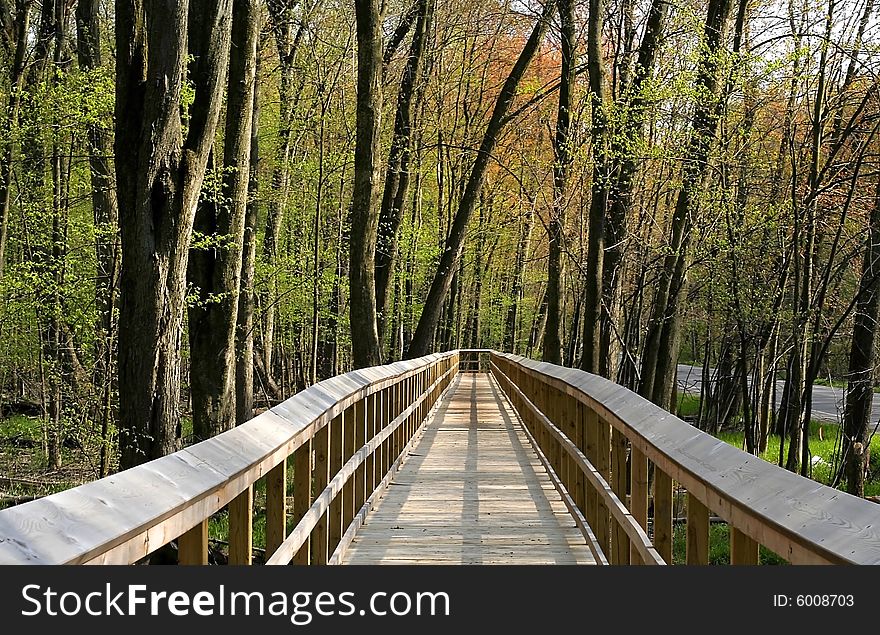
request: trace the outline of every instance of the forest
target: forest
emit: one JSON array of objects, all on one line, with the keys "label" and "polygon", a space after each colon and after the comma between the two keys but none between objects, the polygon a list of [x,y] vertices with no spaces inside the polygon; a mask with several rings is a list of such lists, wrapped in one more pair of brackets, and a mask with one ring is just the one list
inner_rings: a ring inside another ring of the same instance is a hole
[{"label": "forest", "polygon": [[0,493],[31,482],[53,488],[73,485],[148,461],[222,432],[323,379],[355,369],[457,348],[491,348],[602,374],[674,413],[679,410],[678,363],[702,368],[699,402],[690,420],[709,433],[741,432],[742,450],[761,456],[773,445],[781,466],[809,477],[813,468],[812,386],[824,380],[845,394],[828,482],[861,496],[880,465],[871,453],[880,291],[880,5],[870,0],[216,0],[0,0]]}]

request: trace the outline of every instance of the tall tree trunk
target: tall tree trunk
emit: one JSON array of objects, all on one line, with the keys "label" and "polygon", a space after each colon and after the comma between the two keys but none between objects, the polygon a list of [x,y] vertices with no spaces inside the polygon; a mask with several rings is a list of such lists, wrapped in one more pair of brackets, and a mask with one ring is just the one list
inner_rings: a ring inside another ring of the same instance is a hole
[{"label": "tall tree trunk", "polygon": [[602,284],[605,249],[605,221],[609,190],[609,168],[610,159],[608,146],[608,119],[610,104],[608,99],[603,55],[602,38],[604,11],[604,0],[590,0],[587,43],[587,50],[591,103],[592,125],[592,149],[594,164],[592,173],[591,194],[588,221],[588,244],[585,279],[584,302],[582,369],[592,373],[600,373],[600,319],[602,311]]},{"label": "tall tree trunk", "polygon": [[477,203],[486,175],[492,153],[502,130],[507,121],[506,117],[520,82],[539,47],[556,6],[556,0],[547,0],[542,13],[502,88],[495,105],[449,232],[449,236],[428,293],[407,357],[413,358],[428,354],[439,319],[442,302],[448,292],[462,252],[467,225]]},{"label": "tall tree trunk", "polygon": [[[511,275],[510,304],[508,308],[505,321],[503,341],[503,351],[516,353],[517,335],[517,325],[520,313],[521,304],[523,300],[523,276],[528,255],[535,211],[534,206],[531,202],[520,227],[520,231],[513,271]],[[547,302],[546,292],[544,301]]]},{"label": "tall tree trunk", "polygon": [[34,0],[16,0],[15,15],[7,48],[14,50],[10,73],[10,91],[5,119],[0,134],[0,188],[0,280],[2,280],[5,269],[10,205],[11,207],[12,168],[14,153],[13,132],[18,124],[24,78],[31,10]]},{"label": "tall tree trunk", "polygon": [[382,27],[379,0],[355,0],[357,30],[358,67],[357,74],[357,116],[354,179],[352,198],[349,277],[350,326],[352,343],[352,361],[355,369],[381,364],[381,351],[379,343],[376,309],[375,280],[375,255],[379,215],[377,207],[379,154],[379,140],[382,100]]},{"label": "tall tree trunk", "polygon": [[260,103],[258,86],[260,75],[259,53],[258,51],[255,72],[255,84],[251,124],[249,185],[248,198],[245,214],[236,339],[236,369],[235,373],[236,389],[236,424],[240,425],[253,417],[254,407],[254,320],[255,298],[254,281],[256,257],[256,235],[259,212],[258,192],[260,163],[259,128]]},{"label": "tall tree trunk", "polygon": [[[113,136],[105,127],[91,122],[87,127],[88,148],[94,222],[96,236],[95,247],[97,267],[95,289],[96,310],[95,355],[95,385],[100,391],[100,404],[98,412],[101,428],[100,475],[107,475],[109,468],[109,434],[112,415],[112,385],[114,374],[113,364],[115,356],[116,318],[120,256],[118,226],[119,213],[111,158],[113,151]],[[98,0],[78,0],[76,12],[77,40],[77,54],[80,67],[86,71],[100,69],[103,64]]]},{"label": "tall tree trunk", "polygon": [[564,276],[564,248],[567,199],[567,185],[571,162],[571,123],[576,55],[575,0],[560,0],[558,7],[561,25],[562,58],[556,127],[553,147],[555,159],[553,173],[554,196],[552,213],[548,230],[548,245],[547,318],[543,346],[543,360],[560,366],[563,362],[561,330],[562,294],[561,282]]},{"label": "tall tree trunk", "polygon": [[679,346],[680,328],[679,302],[684,291],[690,241],[699,206],[698,200],[708,169],[709,154],[719,119],[720,55],[724,47],[725,35],[732,4],[731,0],[710,0],[705,23],[704,39],[696,83],[696,94],[701,96],[695,111],[690,139],[682,172],[682,182],[673,213],[670,234],[670,250],[664,261],[655,292],[642,361],[640,393],[662,407],[670,409]]},{"label": "tall tree trunk", "polygon": [[644,32],[638,51],[637,62],[631,71],[621,78],[621,107],[627,111],[620,127],[610,139],[612,165],[609,169],[613,184],[609,191],[608,210],[605,226],[605,252],[602,271],[602,311],[600,315],[600,335],[599,368],[605,376],[612,377],[614,372],[611,349],[622,280],[622,267],[628,232],[627,228],[633,202],[634,181],[640,162],[638,155],[650,103],[644,93],[645,83],[652,78],[664,32],[669,3],[665,0],[652,0]]},{"label": "tall tree trunk", "polygon": [[[295,89],[297,55],[311,13],[320,0],[310,0],[302,5],[290,0],[266,2],[269,21],[274,37],[279,60],[279,110],[278,137],[270,186],[270,194],[267,198],[267,211],[261,257],[272,276],[270,287],[274,286],[275,276],[279,266],[279,255],[281,231],[284,220],[290,182],[290,164],[293,151],[292,137],[294,112],[299,95]],[[261,293],[262,336],[260,343],[262,358],[260,366],[266,374],[266,384],[275,386],[273,359],[275,344],[275,325],[277,310],[277,288],[273,293]],[[293,11],[298,6],[300,10],[299,26],[295,29],[296,18]]]},{"label": "tall tree trunk", "polygon": [[[235,426],[236,418],[235,391],[235,343],[250,166],[251,137],[259,15],[258,0],[233,0],[231,40],[221,183],[217,196],[202,197],[195,217],[196,245],[190,252],[187,275],[197,297],[197,302],[189,307],[190,380],[194,441],[202,441]],[[199,240],[207,242],[204,246],[197,245]]]},{"label": "tall tree trunk", "polygon": [[[179,444],[180,357],[182,325],[185,307],[187,259],[195,214],[209,155],[219,119],[229,57],[232,0],[188,0],[169,6],[150,0],[116,3],[116,119],[115,156],[122,245],[122,257],[119,335],[119,402],[121,465],[124,469],[175,451]],[[188,80],[187,63],[191,55],[189,78],[196,90],[185,137],[181,122],[181,91]]]},{"label": "tall tree trunk", "polygon": [[434,0],[417,0],[418,16],[408,58],[400,82],[394,126],[394,133],[390,150],[379,219],[376,253],[375,276],[379,339],[383,338],[392,279],[398,252],[399,232],[410,179],[409,170],[415,113],[414,103],[423,91],[416,85],[423,76],[422,69],[428,35],[432,20]]},{"label": "tall tree trunk", "polygon": [[869,430],[871,419],[877,350],[877,334],[880,317],[880,181],[878,181],[867,235],[855,313],[849,360],[848,380],[845,397],[842,443],[842,461],[848,493],[864,497],[865,475],[868,466],[870,437]]}]

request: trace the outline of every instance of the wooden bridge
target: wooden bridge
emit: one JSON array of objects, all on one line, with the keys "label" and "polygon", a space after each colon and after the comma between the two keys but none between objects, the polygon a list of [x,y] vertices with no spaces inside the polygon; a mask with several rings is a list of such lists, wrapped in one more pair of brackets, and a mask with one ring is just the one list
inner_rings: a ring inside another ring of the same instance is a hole
[{"label": "wooden bridge", "polygon": [[730,524],[732,564],[757,564],[760,544],[793,563],[880,564],[880,506],[790,473],[709,436],[618,385],[588,373],[493,351],[464,349],[352,372],[319,383],[233,430],[160,459],[84,485],[0,512],[0,564],[135,563],[175,541],[180,564],[207,564],[209,518],[226,508],[230,564],[252,563],[255,491],[265,512],[265,560],[267,564],[670,564],[674,519],[686,519],[687,563],[708,564],[710,516],[715,515]]}]

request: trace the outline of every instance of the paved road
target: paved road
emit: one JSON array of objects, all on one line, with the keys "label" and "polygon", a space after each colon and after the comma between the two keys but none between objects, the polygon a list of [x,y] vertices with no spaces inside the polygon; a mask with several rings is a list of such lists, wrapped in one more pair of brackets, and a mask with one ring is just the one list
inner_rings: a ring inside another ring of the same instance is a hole
[{"label": "paved road", "polygon": [[[819,385],[814,385],[812,395],[812,410],[813,418],[824,421],[839,423],[843,413],[843,389]],[[685,365],[678,365],[678,375],[679,389],[688,392],[694,392],[699,393],[701,384],[701,367]],[[875,396],[871,419],[876,424],[880,419],[880,408],[878,404],[879,399]],[[781,400],[784,381],[777,381],[777,407]]]}]

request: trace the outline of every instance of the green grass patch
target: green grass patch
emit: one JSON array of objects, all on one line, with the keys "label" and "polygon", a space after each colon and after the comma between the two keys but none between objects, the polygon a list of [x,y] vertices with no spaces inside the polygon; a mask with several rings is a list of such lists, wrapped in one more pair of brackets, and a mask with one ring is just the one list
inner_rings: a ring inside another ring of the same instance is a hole
[{"label": "green grass patch", "polygon": [[[729,525],[722,523],[714,523],[710,525],[709,540],[709,565],[727,565],[730,561],[730,540]],[[686,564],[687,536],[685,524],[676,524],[673,531],[673,564]],[[759,552],[759,565],[786,565],[786,561],[773,552],[761,546]]]},{"label": "green grass patch", "polygon": [[681,392],[678,394],[677,415],[681,418],[693,418],[698,414],[700,405],[700,399],[699,395],[690,393]]},{"label": "green grass patch", "polygon": [[42,422],[39,418],[34,418],[23,415],[14,415],[7,418],[0,420],[0,439],[27,439],[37,441],[42,440]]}]

